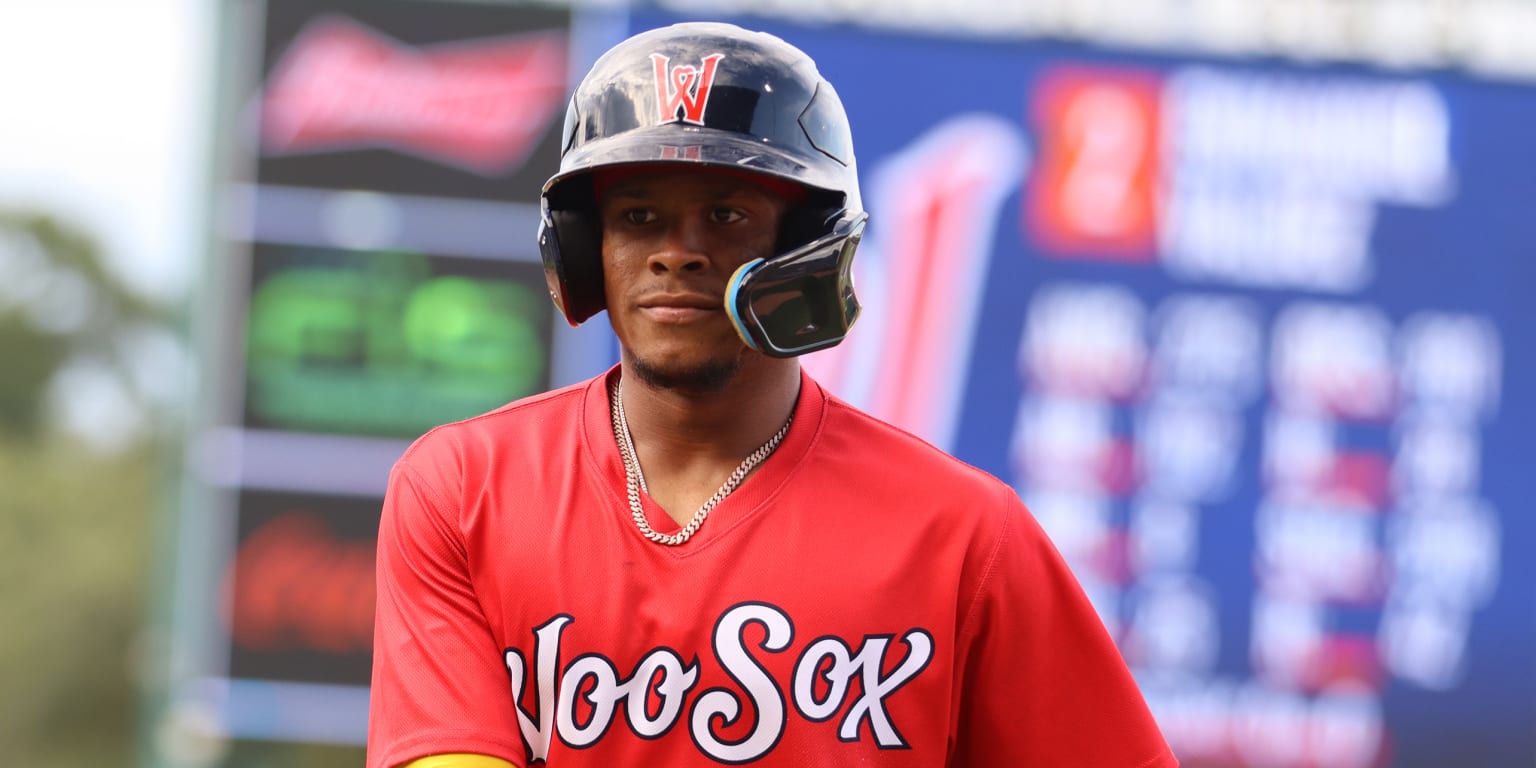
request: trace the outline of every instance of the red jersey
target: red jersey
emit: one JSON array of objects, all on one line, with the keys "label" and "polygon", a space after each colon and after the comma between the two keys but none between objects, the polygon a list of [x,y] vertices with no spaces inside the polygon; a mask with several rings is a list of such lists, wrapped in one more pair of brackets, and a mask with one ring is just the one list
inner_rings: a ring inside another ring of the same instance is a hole
[{"label": "red jersey", "polygon": [[[392,471],[379,538],[378,602],[367,766],[385,768],[436,752],[483,753],[529,767],[750,764],[754,766],[1068,766],[1146,768],[1177,765],[1113,643],[1060,557],[1011,487],[836,399],[805,376],[790,430],[776,451],[678,548],[645,540],[631,516],[605,392],[617,368],[603,376],[434,430],[415,443]],[[643,498],[651,527],[665,534],[679,530],[665,511]]]}]

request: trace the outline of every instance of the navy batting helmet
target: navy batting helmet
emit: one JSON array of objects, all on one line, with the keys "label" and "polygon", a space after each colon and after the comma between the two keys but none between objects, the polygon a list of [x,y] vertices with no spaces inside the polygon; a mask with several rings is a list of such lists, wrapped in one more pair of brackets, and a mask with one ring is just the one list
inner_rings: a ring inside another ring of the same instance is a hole
[{"label": "navy batting helmet", "polygon": [[720,23],[686,23],[641,33],[617,45],[598,60],[571,97],[565,120],[560,170],[544,185],[539,242],[551,297],[573,326],[605,308],[601,253],[601,229],[592,175],[595,170],[630,165],[670,164],[736,169],[796,184],[805,191],[785,214],[774,256],[746,263],[730,278],[725,307],[745,343],[771,356],[789,357],[838,344],[859,313],[850,267],[865,222],[848,119],[838,96],[806,54],[775,36]]}]

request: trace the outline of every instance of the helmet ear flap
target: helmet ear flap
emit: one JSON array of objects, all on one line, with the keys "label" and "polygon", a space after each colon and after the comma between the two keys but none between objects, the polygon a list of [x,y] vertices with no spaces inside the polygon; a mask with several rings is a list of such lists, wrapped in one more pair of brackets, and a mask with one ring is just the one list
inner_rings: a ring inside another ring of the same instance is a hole
[{"label": "helmet ear flap", "polygon": [[595,211],[585,209],[550,210],[546,200],[541,219],[539,243],[547,283],[551,297],[573,327],[607,308],[602,269],[600,222]]}]

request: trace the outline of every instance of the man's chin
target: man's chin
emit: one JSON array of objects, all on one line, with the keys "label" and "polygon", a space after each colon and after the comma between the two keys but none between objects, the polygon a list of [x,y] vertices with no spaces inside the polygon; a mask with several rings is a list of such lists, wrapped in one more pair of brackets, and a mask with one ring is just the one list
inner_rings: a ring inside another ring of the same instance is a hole
[{"label": "man's chin", "polygon": [[740,366],[740,358],[735,356],[725,359],[679,362],[651,360],[638,356],[631,359],[627,371],[632,373],[641,381],[652,387],[702,394],[717,392],[723,389],[732,381]]}]

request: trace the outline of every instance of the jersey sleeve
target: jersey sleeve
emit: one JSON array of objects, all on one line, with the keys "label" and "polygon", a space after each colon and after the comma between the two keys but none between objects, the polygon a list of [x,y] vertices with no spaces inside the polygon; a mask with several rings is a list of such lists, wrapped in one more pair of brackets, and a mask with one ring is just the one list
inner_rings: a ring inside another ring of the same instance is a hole
[{"label": "jersey sleeve", "polygon": [[454,494],[443,494],[422,473],[404,459],[392,471],[381,517],[376,566],[377,599],[367,758],[367,768],[390,768],[436,753],[476,753],[523,765],[525,755],[501,654],[479,603],[472,582]]},{"label": "jersey sleeve", "polygon": [[1006,508],[997,542],[979,566],[982,581],[960,630],[956,656],[958,685],[954,707],[952,767],[959,768],[1012,765],[1079,766],[1083,768],[1174,768],[1177,764],[1120,654],[1072,573],[1034,518],[1011,490],[1004,487]]}]

